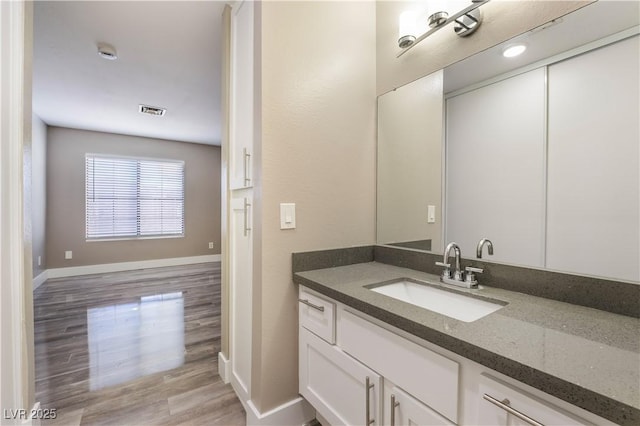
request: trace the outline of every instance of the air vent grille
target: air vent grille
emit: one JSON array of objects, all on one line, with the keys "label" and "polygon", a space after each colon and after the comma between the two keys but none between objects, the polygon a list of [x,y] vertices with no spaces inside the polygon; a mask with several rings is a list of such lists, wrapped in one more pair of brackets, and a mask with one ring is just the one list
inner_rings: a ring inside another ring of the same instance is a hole
[{"label": "air vent grille", "polygon": [[162,116],[166,113],[166,109],[158,107],[156,107],[145,105],[140,104],[139,107],[139,112],[151,115],[158,116]]}]

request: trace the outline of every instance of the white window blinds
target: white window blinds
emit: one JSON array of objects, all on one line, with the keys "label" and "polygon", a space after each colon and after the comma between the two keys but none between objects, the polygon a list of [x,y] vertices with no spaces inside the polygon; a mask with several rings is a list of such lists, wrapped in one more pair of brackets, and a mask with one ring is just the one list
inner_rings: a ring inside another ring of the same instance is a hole
[{"label": "white window blinds", "polygon": [[184,162],[180,161],[119,157],[91,154],[86,154],[86,239],[154,237],[159,236],[184,236]]}]

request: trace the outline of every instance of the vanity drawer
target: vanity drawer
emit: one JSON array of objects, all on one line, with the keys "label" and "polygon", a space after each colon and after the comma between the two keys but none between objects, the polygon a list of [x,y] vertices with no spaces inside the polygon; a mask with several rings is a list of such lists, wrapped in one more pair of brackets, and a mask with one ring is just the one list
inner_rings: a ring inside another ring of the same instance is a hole
[{"label": "vanity drawer", "polygon": [[331,344],[335,344],[335,303],[318,296],[301,287],[299,294],[299,325],[305,328]]},{"label": "vanity drawer", "polygon": [[[479,393],[478,397],[480,402],[479,407],[477,425],[535,424],[554,425],[571,426],[586,425],[593,424],[583,419],[579,418],[564,410],[512,386],[484,373],[480,374]],[[599,419],[599,425],[612,424],[604,419]]]},{"label": "vanity drawer", "polygon": [[342,349],[403,389],[417,399],[453,422],[457,424],[458,410],[458,388],[459,364],[455,362],[347,311],[340,309],[337,326],[338,344]]}]

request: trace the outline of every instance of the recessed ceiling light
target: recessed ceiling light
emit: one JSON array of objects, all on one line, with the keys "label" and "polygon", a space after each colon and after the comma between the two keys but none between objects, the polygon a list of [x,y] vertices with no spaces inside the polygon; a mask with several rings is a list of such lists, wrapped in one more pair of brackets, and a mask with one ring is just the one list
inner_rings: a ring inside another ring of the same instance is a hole
[{"label": "recessed ceiling light", "polygon": [[510,58],[515,57],[523,53],[527,48],[526,44],[522,43],[517,43],[519,44],[511,44],[507,46],[503,49],[503,56],[507,58]]},{"label": "recessed ceiling light", "polygon": [[99,56],[105,59],[109,60],[113,60],[117,59],[117,53],[114,47],[108,44],[104,43],[100,43],[99,45],[98,43],[98,52]]},{"label": "recessed ceiling light", "polygon": [[140,104],[139,107],[139,112],[151,115],[158,116],[162,116],[166,113],[166,109],[164,108],[145,105]]}]

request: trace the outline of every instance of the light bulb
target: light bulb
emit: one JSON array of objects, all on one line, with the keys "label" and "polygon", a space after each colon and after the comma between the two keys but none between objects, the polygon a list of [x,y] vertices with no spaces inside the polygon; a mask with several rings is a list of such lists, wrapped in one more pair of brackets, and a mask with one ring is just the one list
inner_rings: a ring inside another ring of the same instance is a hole
[{"label": "light bulb", "polygon": [[408,47],[414,43],[416,39],[417,28],[417,24],[416,13],[413,11],[405,11],[400,15],[399,20],[399,36],[398,43],[401,48],[405,48]]},{"label": "light bulb", "polygon": [[528,47],[524,44],[520,43],[518,44],[514,44],[507,46],[503,49],[503,56],[507,58],[510,58],[515,57],[523,53],[527,48]]}]

